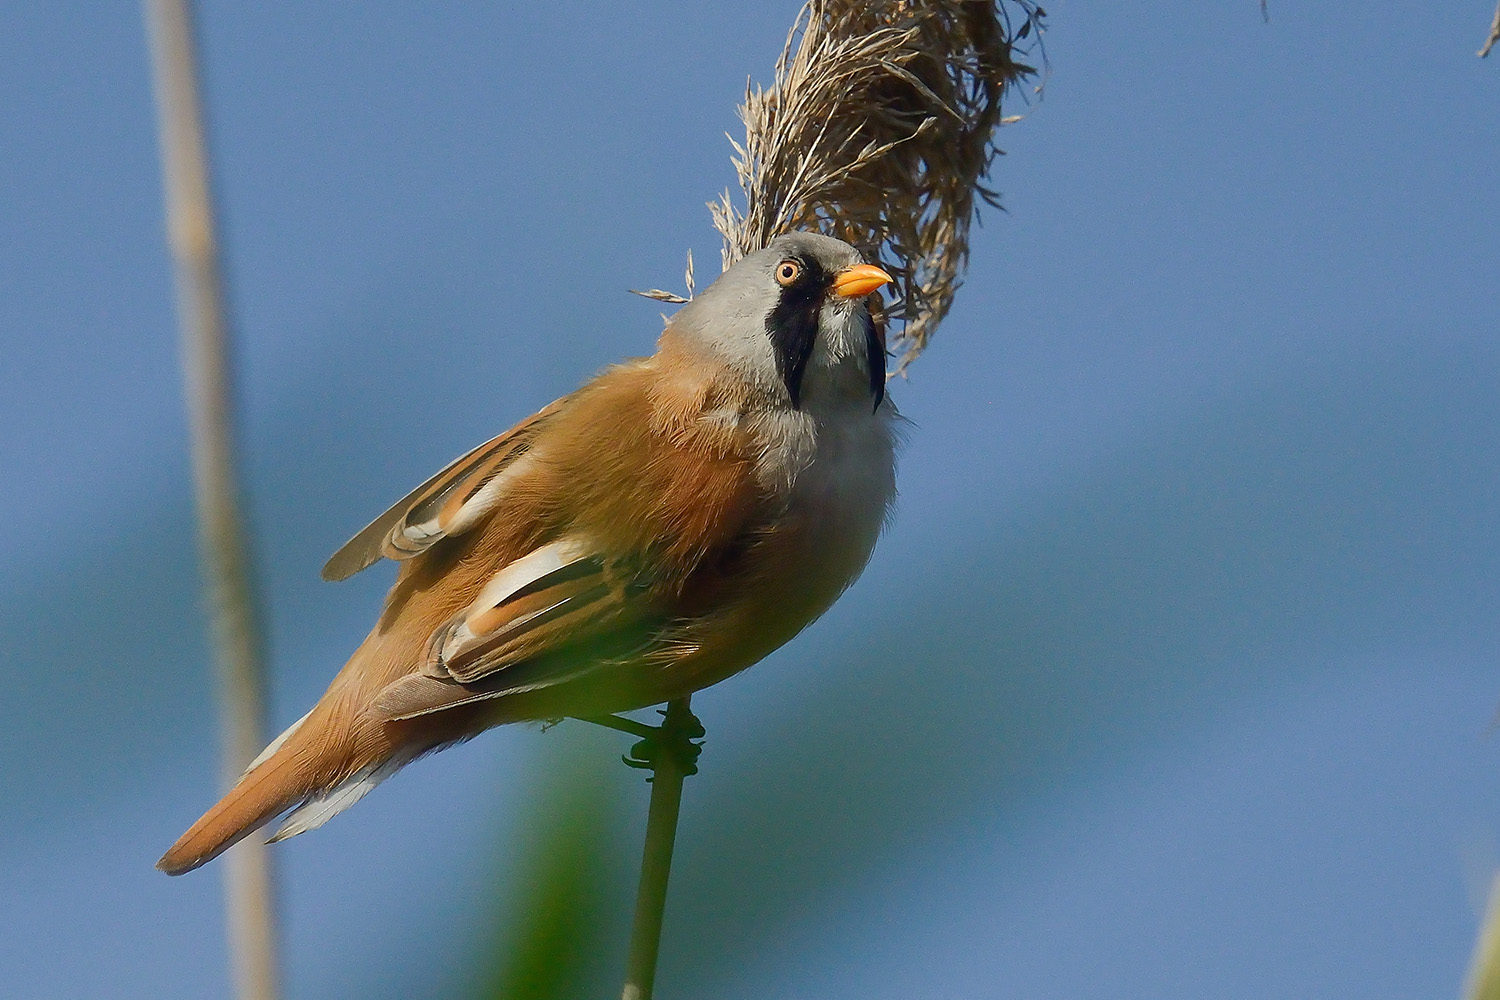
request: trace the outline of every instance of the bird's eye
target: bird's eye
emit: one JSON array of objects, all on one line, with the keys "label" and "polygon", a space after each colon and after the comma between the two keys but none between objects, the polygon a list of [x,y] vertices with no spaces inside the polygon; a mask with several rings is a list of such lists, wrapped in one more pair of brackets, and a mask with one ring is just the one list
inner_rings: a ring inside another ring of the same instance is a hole
[{"label": "bird's eye", "polygon": [[777,282],[783,286],[790,286],[799,278],[802,272],[802,266],[794,260],[783,260],[777,267],[775,274]]}]

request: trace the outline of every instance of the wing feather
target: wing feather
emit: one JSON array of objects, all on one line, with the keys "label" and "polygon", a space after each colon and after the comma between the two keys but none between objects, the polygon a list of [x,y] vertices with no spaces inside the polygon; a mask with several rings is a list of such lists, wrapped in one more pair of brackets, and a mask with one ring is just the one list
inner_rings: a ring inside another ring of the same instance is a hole
[{"label": "wing feather", "polygon": [[705,377],[701,364],[651,361],[616,367],[567,398],[534,455],[483,480],[483,473],[458,485],[435,484],[389,521],[382,547],[421,542],[423,531],[459,531],[476,506],[527,498],[523,524],[489,517],[475,531],[493,532],[495,544],[481,542],[450,567],[434,565],[445,575],[413,584],[411,601],[394,601],[390,634],[408,634],[402,623],[410,617],[411,651],[400,674],[384,674],[372,700],[382,719],[409,719],[511,694],[549,692],[527,705],[553,704],[552,693],[587,677],[587,690],[578,690],[579,704],[629,703],[656,689],[667,664],[694,644],[683,635],[683,622],[697,620],[715,607],[767,525],[783,514],[783,497],[759,475],[764,442],[754,421],[719,414],[747,414],[750,402]]},{"label": "wing feather", "polygon": [[421,669],[390,684],[377,696],[376,705],[393,719],[411,718],[484,699],[547,687],[576,678],[646,647],[664,622],[651,588],[638,569],[620,561],[610,562],[593,551],[585,541],[572,536],[546,545],[500,569],[470,606],[435,631],[427,644],[427,659]]},{"label": "wing feather", "polygon": [[343,580],[375,563],[384,557],[399,561],[420,553],[440,539],[461,533],[497,507],[503,494],[500,474],[527,452],[539,431],[566,405],[567,397],[556,401],[509,430],[456,459],[371,522],[331,556],[321,571],[324,580]]}]

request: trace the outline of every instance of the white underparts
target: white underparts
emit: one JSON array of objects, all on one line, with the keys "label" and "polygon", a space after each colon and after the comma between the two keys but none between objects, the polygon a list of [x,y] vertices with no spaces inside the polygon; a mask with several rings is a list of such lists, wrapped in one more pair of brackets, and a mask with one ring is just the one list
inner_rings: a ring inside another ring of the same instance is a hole
[{"label": "white underparts", "polygon": [[397,756],[380,764],[362,769],[332,789],[311,797],[290,813],[267,843],[277,843],[321,826],[334,816],[353,805],[379,784],[406,764],[410,758],[403,756]]}]

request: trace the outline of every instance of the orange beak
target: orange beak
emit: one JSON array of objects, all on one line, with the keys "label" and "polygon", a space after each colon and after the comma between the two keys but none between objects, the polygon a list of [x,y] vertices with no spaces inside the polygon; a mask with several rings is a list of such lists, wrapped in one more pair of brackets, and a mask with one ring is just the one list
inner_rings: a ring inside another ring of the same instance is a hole
[{"label": "orange beak", "polygon": [[858,264],[838,274],[832,286],[835,293],[844,298],[862,298],[894,280],[889,274],[880,268],[869,264]]}]

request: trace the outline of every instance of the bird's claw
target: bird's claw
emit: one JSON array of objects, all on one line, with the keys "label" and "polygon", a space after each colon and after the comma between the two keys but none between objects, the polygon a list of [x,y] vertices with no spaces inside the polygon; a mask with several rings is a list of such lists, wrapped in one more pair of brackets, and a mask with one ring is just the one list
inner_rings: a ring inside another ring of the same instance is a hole
[{"label": "bird's claw", "polygon": [[702,751],[706,731],[700,721],[688,711],[685,718],[675,718],[666,710],[658,710],[665,717],[663,723],[634,745],[628,755],[622,755],[622,762],[633,768],[655,771],[660,761],[668,754],[685,777],[698,773],[697,761]]}]

